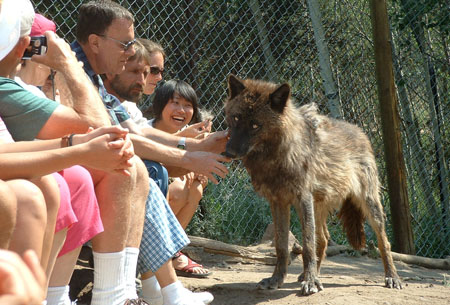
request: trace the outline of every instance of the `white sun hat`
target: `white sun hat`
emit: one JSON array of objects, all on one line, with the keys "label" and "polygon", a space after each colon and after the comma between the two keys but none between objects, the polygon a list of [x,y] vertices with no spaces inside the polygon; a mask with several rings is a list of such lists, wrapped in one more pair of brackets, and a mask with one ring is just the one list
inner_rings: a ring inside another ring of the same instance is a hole
[{"label": "white sun hat", "polygon": [[34,17],[34,11],[31,2],[28,0],[0,0],[0,60],[1,60],[8,55],[18,42],[19,38],[24,36],[29,35]]}]

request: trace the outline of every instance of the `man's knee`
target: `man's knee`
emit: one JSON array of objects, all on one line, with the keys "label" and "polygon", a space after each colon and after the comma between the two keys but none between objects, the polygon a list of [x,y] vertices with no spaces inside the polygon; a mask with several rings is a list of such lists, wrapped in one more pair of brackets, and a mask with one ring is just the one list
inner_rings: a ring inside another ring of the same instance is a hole
[{"label": "man's knee", "polygon": [[135,160],[136,180],[136,188],[147,196],[149,191],[149,173],[144,163],[140,158],[136,157],[135,156]]}]

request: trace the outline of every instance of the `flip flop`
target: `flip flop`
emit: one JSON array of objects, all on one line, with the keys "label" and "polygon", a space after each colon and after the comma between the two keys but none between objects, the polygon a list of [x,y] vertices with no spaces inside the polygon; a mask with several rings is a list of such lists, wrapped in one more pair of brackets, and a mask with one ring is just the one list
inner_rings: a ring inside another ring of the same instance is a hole
[{"label": "flip flop", "polygon": [[180,269],[175,269],[177,275],[179,276],[195,278],[205,278],[212,274],[212,272],[202,273],[194,273],[194,268],[198,267],[199,268],[204,268],[202,265],[197,263],[193,261],[186,255],[181,252],[179,252],[172,258],[175,259],[179,257],[184,256],[187,258],[188,264],[184,267]]}]

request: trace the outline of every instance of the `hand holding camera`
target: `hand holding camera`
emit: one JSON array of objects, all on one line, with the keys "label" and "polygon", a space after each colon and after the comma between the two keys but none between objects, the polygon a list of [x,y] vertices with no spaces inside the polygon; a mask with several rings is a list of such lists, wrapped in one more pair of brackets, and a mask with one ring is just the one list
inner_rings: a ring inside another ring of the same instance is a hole
[{"label": "hand holding camera", "polygon": [[52,31],[47,31],[44,36],[40,36],[32,37],[29,48],[29,52],[32,53],[30,57],[32,61],[43,64],[51,68],[64,74],[70,66],[75,65],[79,68],[78,62],[75,55],[72,51],[69,44],[64,41],[64,39],[60,38]]},{"label": "hand holding camera", "polygon": [[46,53],[47,49],[47,40],[45,36],[32,36],[29,45],[25,51],[23,56],[22,59],[29,59],[34,55],[42,55]]}]

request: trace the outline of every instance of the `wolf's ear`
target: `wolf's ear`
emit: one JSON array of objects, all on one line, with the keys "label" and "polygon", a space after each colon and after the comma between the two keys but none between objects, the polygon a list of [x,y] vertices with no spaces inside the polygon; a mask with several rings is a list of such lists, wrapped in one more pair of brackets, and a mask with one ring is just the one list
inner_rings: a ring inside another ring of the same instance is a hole
[{"label": "wolf's ear", "polygon": [[232,74],[230,74],[228,78],[229,97],[230,101],[232,99],[243,91],[245,88],[244,84],[235,76]]},{"label": "wolf's ear", "polygon": [[285,107],[290,95],[290,87],[287,83],[283,83],[285,84],[280,85],[276,90],[269,95],[269,99],[271,108],[275,111],[279,113],[282,113]]}]

